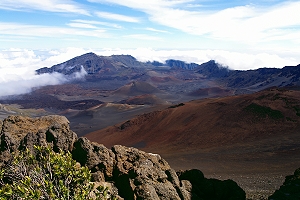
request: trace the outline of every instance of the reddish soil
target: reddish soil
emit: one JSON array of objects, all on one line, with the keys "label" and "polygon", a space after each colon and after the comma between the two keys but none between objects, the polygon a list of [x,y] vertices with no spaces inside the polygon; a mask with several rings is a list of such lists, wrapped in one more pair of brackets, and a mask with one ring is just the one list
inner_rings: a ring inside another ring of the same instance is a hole
[{"label": "reddish soil", "polygon": [[188,102],[183,105],[170,108],[141,115],[118,125],[94,132],[87,135],[87,137],[95,141],[103,143],[108,146],[119,144],[134,146],[138,143],[145,142],[144,149],[156,149],[165,152],[176,150],[183,151],[197,149],[203,149],[223,146],[255,141],[258,139],[272,138],[273,137],[292,134],[298,131],[300,126],[300,119],[298,111],[300,108],[300,91],[282,91],[274,90],[272,91],[265,91],[250,95],[237,96],[214,99],[207,99]]},{"label": "reddish soil", "polygon": [[145,151],[160,154],[176,169],[199,168],[209,177],[221,178],[231,178],[238,182],[247,192],[248,198],[264,198],[281,185],[286,175],[292,174],[295,169],[300,167],[300,91],[271,89],[252,94],[213,99],[207,99],[188,102],[166,109],[145,114],[139,116],[120,124],[90,133],[86,137],[93,141],[101,143],[109,147],[115,144],[119,144],[136,147]]}]

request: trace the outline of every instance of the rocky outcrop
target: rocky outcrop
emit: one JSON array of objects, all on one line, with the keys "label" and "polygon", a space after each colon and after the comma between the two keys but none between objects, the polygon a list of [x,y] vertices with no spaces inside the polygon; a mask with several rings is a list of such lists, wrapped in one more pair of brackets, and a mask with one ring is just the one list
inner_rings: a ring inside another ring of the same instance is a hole
[{"label": "rocky outcrop", "polygon": [[267,199],[272,200],[293,200],[300,199],[300,168],[296,169],[298,170],[295,170],[294,174],[289,176],[286,176],[285,181],[281,187],[277,190],[275,191],[273,195],[272,195]]},{"label": "rocky outcrop", "polygon": [[71,152],[73,158],[82,165],[86,165],[92,171],[92,180],[98,185],[109,186],[111,193],[121,199],[135,200],[142,199],[149,200],[170,199],[174,200],[179,199],[191,200],[193,199],[236,200],[245,199],[245,193],[234,181],[230,180],[222,181],[214,179],[206,179],[201,171],[195,170],[182,171],[176,173],[163,158],[156,154],[147,153],[134,148],[116,145],[109,149],[100,144],[94,143],[85,138],[77,138],[76,134],[69,128],[69,122],[65,117],[59,116],[51,116],[36,118],[30,118],[18,116],[11,116],[0,122],[0,126],[1,130],[0,135],[0,161],[2,164],[8,162],[11,158],[11,153],[28,148],[30,151],[34,145],[45,146],[50,146],[56,153],[60,150]]},{"label": "rocky outcrop", "polygon": [[69,122],[66,117],[53,115],[54,116],[46,116],[38,118],[31,118],[19,116],[10,116],[2,121],[0,124],[2,124],[1,128],[0,137],[0,165],[10,160],[13,152],[27,148],[30,150],[33,149],[33,145],[44,146],[51,146],[56,153],[60,150],[67,151],[71,151],[73,148],[73,144],[77,139],[77,135],[69,128]]}]

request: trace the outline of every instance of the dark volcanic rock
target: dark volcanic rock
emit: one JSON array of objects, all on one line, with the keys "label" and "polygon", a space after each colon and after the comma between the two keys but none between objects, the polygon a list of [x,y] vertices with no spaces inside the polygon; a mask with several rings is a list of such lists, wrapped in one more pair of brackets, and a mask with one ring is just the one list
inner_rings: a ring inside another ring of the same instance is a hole
[{"label": "dark volcanic rock", "polygon": [[11,158],[11,153],[19,149],[20,150],[27,148],[31,150],[34,145],[43,146],[50,145],[57,153],[60,149],[66,151],[71,151],[73,148],[73,143],[77,140],[77,136],[71,129],[70,131],[69,122],[66,117],[53,115],[54,116],[46,116],[38,118],[33,118],[18,116],[10,116],[3,120],[0,135],[0,163],[3,164]]},{"label": "dark volcanic rock", "polygon": [[187,63],[179,60],[175,60],[171,59],[170,60],[166,60],[166,65],[172,68],[176,68],[174,69],[178,68],[192,70],[199,66],[198,64],[194,63]]},{"label": "dark volcanic rock", "polygon": [[222,78],[226,77],[230,74],[231,70],[217,63],[213,60],[211,60],[207,62],[200,65],[196,68],[195,69],[196,72],[204,75],[209,78],[213,78],[211,77],[218,78]]},{"label": "dark volcanic rock", "polygon": [[208,199],[221,200],[228,199],[232,200],[245,199],[246,194],[245,193],[235,182],[231,180],[227,180],[223,181],[215,179],[206,179],[201,171],[196,169],[191,169],[193,170],[189,170],[182,172],[178,172],[179,179],[182,181],[185,180],[190,182],[185,182],[185,188],[191,193],[192,199]]},{"label": "dark volcanic rock", "polygon": [[103,177],[104,178],[108,180],[112,178],[115,162],[115,156],[113,152],[101,144],[93,143],[91,143],[88,139],[84,138],[79,138],[74,144],[74,148],[72,152],[73,158],[83,165],[86,165],[94,174],[94,178],[104,181]]},{"label": "dark volcanic rock", "polygon": [[285,178],[285,182],[283,184],[280,188],[281,189],[276,190],[274,194],[267,199],[272,200],[299,200],[300,198],[300,168],[297,168],[299,169],[295,170],[294,174]]},{"label": "dark volcanic rock", "polygon": [[186,200],[199,199],[245,200],[245,192],[234,182],[230,180],[222,181],[211,179],[206,179],[201,171],[197,170],[192,170],[178,173],[179,177],[175,171],[170,167],[168,163],[157,154],[147,153],[134,148],[126,147],[118,145],[113,146],[111,150],[100,144],[94,143],[85,138],[77,138],[76,134],[69,129],[69,122],[65,117],[57,116],[49,116],[37,118],[32,118],[17,116],[11,116],[0,122],[1,133],[0,134],[0,161],[2,167],[10,160],[13,152],[21,151],[27,148],[31,150],[34,145],[43,146],[50,146],[56,153],[60,150],[71,152],[73,158],[82,165],[88,166],[92,173],[92,180],[99,185],[104,185],[109,187],[112,194],[122,199],[127,199],[131,200],[144,199],[152,200],[169,199],[175,200],[184,199]]},{"label": "dark volcanic rock", "polygon": [[[176,186],[171,183],[168,179],[167,171],[170,171],[171,169],[167,162],[158,155],[156,154],[149,154],[134,148],[130,148],[118,145],[115,145],[112,149],[115,154],[116,161],[115,176],[116,184],[120,190],[119,189],[120,195],[127,199],[180,199],[180,194],[177,193]],[[175,181],[179,182],[178,178],[179,177],[175,176]]]}]

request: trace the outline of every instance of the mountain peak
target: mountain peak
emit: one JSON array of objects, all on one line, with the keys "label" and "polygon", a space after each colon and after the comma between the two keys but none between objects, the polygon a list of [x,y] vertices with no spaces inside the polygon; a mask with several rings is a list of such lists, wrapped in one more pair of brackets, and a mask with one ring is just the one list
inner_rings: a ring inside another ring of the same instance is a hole
[{"label": "mountain peak", "polygon": [[224,77],[228,75],[230,71],[227,67],[225,67],[218,63],[214,60],[211,60],[207,62],[200,65],[195,69],[197,73],[203,74],[204,75],[210,78],[210,77],[219,78]]}]

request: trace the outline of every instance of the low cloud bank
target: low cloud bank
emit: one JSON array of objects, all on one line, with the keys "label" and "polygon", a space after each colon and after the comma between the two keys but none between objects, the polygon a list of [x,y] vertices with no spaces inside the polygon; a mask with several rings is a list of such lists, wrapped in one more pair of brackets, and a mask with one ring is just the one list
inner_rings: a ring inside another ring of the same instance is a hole
[{"label": "low cloud bank", "polygon": [[83,66],[80,72],[76,72],[70,75],[64,75],[56,72],[49,74],[33,75],[25,77],[26,76],[14,76],[14,80],[3,82],[0,83],[0,98],[4,98],[11,95],[18,95],[27,93],[31,92],[34,88],[36,88],[49,85],[56,85],[66,83],[75,80],[80,80],[84,79],[84,78],[87,73],[84,69]]},{"label": "low cloud bank", "polygon": [[36,52],[27,50],[15,49],[10,49],[12,50],[0,51],[0,98],[4,98],[8,96],[29,93],[35,88],[48,85],[56,85],[65,83],[69,82],[73,80],[83,79],[87,73],[82,66],[81,71],[67,76],[59,73],[44,74],[38,75],[35,72],[35,70],[45,66],[50,67],[55,64],[63,62],[76,56],[76,54],[79,52],[73,49],[69,49],[66,51],[61,53],[52,51],[46,52],[43,55],[43,52]]},{"label": "low cloud bank", "polygon": [[58,73],[45,74],[37,75],[34,70],[44,67],[50,67],[56,64],[61,63],[65,61],[81,54],[86,53],[83,49],[69,48],[67,49],[63,49],[59,51],[35,51],[24,49],[14,49],[4,50],[0,51],[0,98],[5,98],[6,96],[23,94],[31,92],[35,88],[36,88],[48,85],[56,85],[65,83],[69,82],[73,80],[82,79],[87,73],[82,66],[82,68],[80,72],[75,73],[68,76]]},{"label": "low cloud bank", "polygon": [[24,49],[16,49],[0,50],[0,97],[22,94],[30,92],[34,88],[49,85],[53,85],[62,84],[77,79],[83,78],[86,74],[86,73],[82,67],[81,72],[75,73],[69,76],[57,73],[37,75],[35,74],[35,70],[43,67],[49,67],[66,61],[70,59],[88,52],[93,52],[99,55],[107,56],[124,54],[125,55],[131,55],[141,61],[156,61],[163,62],[169,59],[174,59],[201,64],[210,60],[215,60],[220,64],[227,66],[231,69],[239,70],[258,69],[256,68],[270,67],[281,68],[285,66],[294,66],[300,64],[299,54],[300,52],[283,52],[261,53],[248,53],[234,52],[222,50],[155,50],[147,48],[133,49],[93,49],[71,48],[65,48],[67,49],[53,50],[40,50],[36,51]]}]

